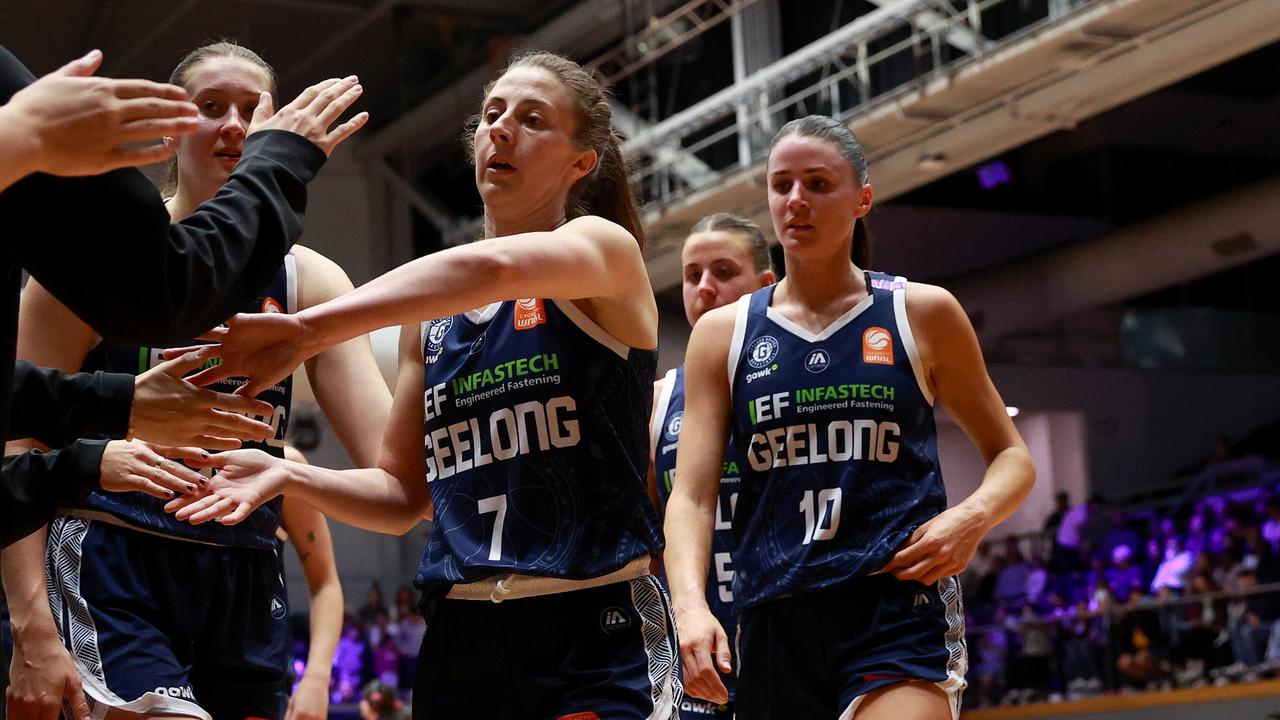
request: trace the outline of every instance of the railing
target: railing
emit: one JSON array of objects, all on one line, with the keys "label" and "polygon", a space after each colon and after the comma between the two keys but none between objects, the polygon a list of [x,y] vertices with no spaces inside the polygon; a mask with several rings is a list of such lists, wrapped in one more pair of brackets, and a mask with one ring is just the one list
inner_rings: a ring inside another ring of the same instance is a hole
[{"label": "railing", "polygon": [[[933,78],[988,53],[1098,0],[1044,0],[1028,3],[1023,0],[886,0],[882,6],[770,65],[755,74],[636,134],[624,145],[624,152],[638,168],[632,177],[646,202],[665,204],[686,196],[727,174],[750,166],[764,158],[769,140],[784,120],[814,112],[845,119],[905,90],[921,88]],[[692,154],[716,172],[713,176],[690,177],[680,173],[678,155]]]},{"label": "railing", "polygon": [[965,692],[965,708],[1044,701],[1070,700],[1133,689],[1150,690],[1252,681],[1272,675],[1280,668],[1280,586],[1279,582],[1235,591],[1141,598],[1125,605],[1096,607],[1092,610],[1065,609],[1050,618],[1016,610],[990,624],[967,628],[969,690]]}]

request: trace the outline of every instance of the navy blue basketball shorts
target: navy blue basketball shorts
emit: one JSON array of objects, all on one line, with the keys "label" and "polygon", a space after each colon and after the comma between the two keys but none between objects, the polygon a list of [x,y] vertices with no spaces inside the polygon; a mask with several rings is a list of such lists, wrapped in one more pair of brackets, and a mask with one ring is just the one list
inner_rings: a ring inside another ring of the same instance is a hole
[{"label": "navy blue basketball shorts", "polygon": [[933,682],[948,695],[953,719],[958,717],[967,663],[959,583],[951,576],[931,586],[897,579],[888,574],[853,579],[834,586],[741,609],[738,642],[740,664],[736,698],[738,720],[851,720],[867,694],[884,686],[907,681]]},{"label": "navy blue basketball shorts", "polygon": [[287,703],[288,634],[285,591],[276,550],[215,546],[172,539],[78,516],[59,516],[50,526],[46,555],[46,574],[53,617],[78,669],[94,720],[101,720],[112,707],[136,713],[177,715],[222,720],[282,717]]},{"label": "navy blue basketball shorts", "polygon": [[484,718],[488,720],[675,720],[681,696],[674,626],[666,596],[654,576],[646,575],[635,579],[579,590],[504,601],[433,598],[424,603],[427,628],[420,654],[414,688],[413,718],[422,719]]}]

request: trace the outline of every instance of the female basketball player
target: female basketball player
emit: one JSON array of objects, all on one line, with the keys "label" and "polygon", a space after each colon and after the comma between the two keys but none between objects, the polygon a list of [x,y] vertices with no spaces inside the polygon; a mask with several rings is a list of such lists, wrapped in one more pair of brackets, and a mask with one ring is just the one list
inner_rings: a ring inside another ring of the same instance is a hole
[{"label": "female basketball player", "polygon": [[[861,146],[842,123],[812,115],[785,125],[773,142],[767,168],[769,207],[787,262],[785,280],[704,316],[693,330],[686,361],[686,406],[676,483],[666,511],[667,570],[677,614],[688,692],[720,702],[726,695],[717,672],[729,669],[729,643],[704,597],[725,437],[733,431],[742,478],[734,520],[734,599],[739,611],[737,709],[738,718],[956,718],[965,662],[958,587],[954,579],[988,530],[1013,512],[1034,481],[1032,461],[986,372],[976,337],[962,309],[946,290],[862,270],[850,261],[855,222],[870,209],[873,195]],[[936,397],[974,441],[989,465],[980,490],[948,510],[938,466],[932,405]]]},{"label": "female basketball player", "polygon": [[209,483],[216,493],[189,504],[186,497],[171,502],[181,519],[236,523],[257,505],[283,493],[299,496],[336,520],[386,532],[405,533],[434,501],[435,525],[415,581],[429,595],[423,606],[429,619],[414,690],[414,716],[509,718],[547,717],[674,718],[679,689],[664,593],[646,568],[661,544],[655,513],[645,494],[646,420],[651,404],[658,314],[640,250],[641,231],[603,89],[579,65],[549,53],[518,57],[486,92],[471,138],[477,185],[485,205],[485,239],[415,260],[340,298],[282,324],[241,315],[232,321],[220,365],[202,379],[233,374],[252,377],[243,392],[251,396],[321,348],[378,327],[403,322],[399,379],[381,469],[339,472],[290,464],[257,452],[230,453],[217,458],[224,471]]},{"label": "female basketball player", "polygon": [[[741,296],[775,282],[767,241],[758,227],[748,219],[727,213],[718,213],[704,218],[694,225],[682,248],[683,300],[687,318],[691,327],[708,311],[736,301]],[[678,438],[682,425],[684,401],[683,366],[670,371],[655,386],[655,405],[650,427],[651,441],[650,491],[661,513],[670,495],[674,480]],[[706,602],[720,625],[731,632],[737,623],[733,607],[731,554],[733,546],[730,524],[738,493],[739,473],[731,438],[725,454],[716,511],[713,563],[706,590]],[[710,717],[729,719],[733,717],[733,691],[732,674],[725,674],[723,678],[729,701],[716,705],[687,697],[681,703],[681,717],[688,720]]]},{"label": "female basketball player", "polygon": [[[174,520],[163,508],[164,501],[141,493],[113,494],[95,492],[57,517],[49,527],[47,549],[43,532],[24,542],[21,556],[5,553],[5,571],[24,578],[23,594],[8,599],[30,618],[16,638],[25,666],[15,662],[14,687],[34,703],[18,703],[18,717],[38,711],[40,694],[58,701],[64,693],[74,701],[82,682],[96,717],[137,714],[191,717],[278,718],[283,715],[290,647],[276,533],[282,510],[279,501],[263,508],[243,526],[194,526]],[[172,82],[185,88],[200,110],[200,129],[176,141],[176,191],[167,204],[172,220],[179,221],[216,193],[234,168],[260,98],[275,94],[272,68],[253,52],[232,43],[216,43],[194,50],[174,70]],[[316,396],[355,462],[362,465],[375,461],[391,401],[366,338],[333,348],[307,365]],[[162,348],[111,347],[34,281],[26,288],[21,309],[18,356],[46,366],[140,372],[161,358]],[[353,287],[340,268],[315,252],[297,245],[266,289],[248,308],[255,312],[291,313],[335,297]],[[258,447],[281,457],[291,404],[292,379],[284,379],[261,396],[275,410],[265,419],[276,433]],[[66,629],[79,681],[57,637]],[[47,566],[52,597],[46,599],[43,579]],[[33,611],[52,605],[54,616]]]}]

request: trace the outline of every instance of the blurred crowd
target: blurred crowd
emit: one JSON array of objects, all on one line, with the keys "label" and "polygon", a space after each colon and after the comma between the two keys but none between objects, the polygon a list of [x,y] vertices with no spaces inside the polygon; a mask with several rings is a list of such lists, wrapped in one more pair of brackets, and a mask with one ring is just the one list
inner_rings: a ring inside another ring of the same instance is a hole
[{"label": "blurred crowd", "polygon": [[1164,507],[1124,510],[1106,505],[1099,496],[1072,507],[1063,493],[1043,532],[983,545],[963,576],[971,667],[968,707],[1080,698],[1094,694],[1247,681],[1274,675],[1280,666],[1280,488],[1272,483],[1172,502]]}]

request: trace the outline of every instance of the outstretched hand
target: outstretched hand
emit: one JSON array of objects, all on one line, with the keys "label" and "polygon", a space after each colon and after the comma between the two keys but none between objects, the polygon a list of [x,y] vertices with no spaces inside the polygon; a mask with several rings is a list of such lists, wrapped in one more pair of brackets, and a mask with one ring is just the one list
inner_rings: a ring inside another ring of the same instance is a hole
[{"label": "outstretched hand", "polygon": [[677,609],[675,613],[682,665],[684,687],[687,694],[713,702],[723,704],[728,702],[729,696],[720,674],[731,672],[732,668],[729,642],[723,627],[704,604],[696,608],[686,609]]},{"label": "outstretched hand", "polygon": [[[278,313],[241,313],[229,320],[225,327],[216,328],[201,336],[202,340],[218,341],[219,345],[206,346],[195,350],[195,358],[202,361],[219,357],[221,361],[187,378],[188,382],[202,387],[232,377],[247,378],[247,383],[237,389],[235,394],[251,398],[292,374],[295,369],[316,352],[304,349],[302,341],[304,328],[298,315]],[[176,357],[192,349],[184,348],[165,352],[165,358]]]},{"label": "outstretched hand", "polygon": [[7,106],[6,121],[13,121],[29,128],[20,135],[32,144],[32,170],[65,176],[95,175],[123,167],[149,164],[167,159],[173,151],[158,140],[193,132],[198,126],[198,110],[181,87],[144,80],[116,79],[92,76],[102,62],[102,53],[95,50],[47,75],[14,94]]},{"label": "outstretched hand", "polygon": [[202,467],[216,468],[218,472],[206,484],[202,493],[177,497],[165,505],[165,510],[174,514],[177,519],[196,525],[215,520],[225,525],[235,525],[248,518],[254,510],[283,493],[288,476],[287,461],[276,458],[260,450],[237,450],[213,455],[198,463]]},{"label": "outstretched hand", "polygon": [[237,449],[242,441],[261,441],[273,437],[275,432],[271,425],[249,417],[271,418],[276,410],[271,404],[245,397],[204,389],[182,377],[200,367],[205,361],[198,351],[189,351],[159,365],[135,378],[135,389],[129,425],[135,437],[162,445],[179,447],[188,446],[219,450]]},{"label": "outstretched hand", "polygon": [[292,102],[275,112],[270,93],[262,93],[250,123],[248,134],[271,129],[284,130],[301,135],[316,145],[327,155],[331,155],[334,149],[367,123],[369,116],[367,112],[359,113],[347,121],[330,129],[340,116],[361,96],[363,89],[355,75],[346,78],[325,80],[306,89]]}]

